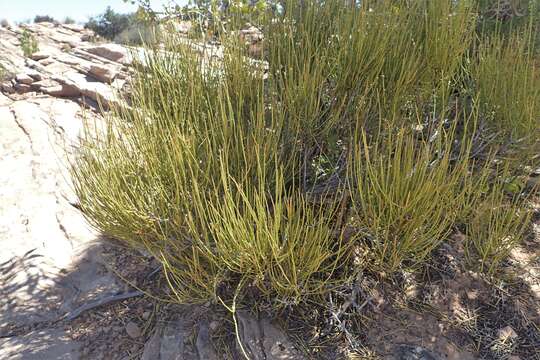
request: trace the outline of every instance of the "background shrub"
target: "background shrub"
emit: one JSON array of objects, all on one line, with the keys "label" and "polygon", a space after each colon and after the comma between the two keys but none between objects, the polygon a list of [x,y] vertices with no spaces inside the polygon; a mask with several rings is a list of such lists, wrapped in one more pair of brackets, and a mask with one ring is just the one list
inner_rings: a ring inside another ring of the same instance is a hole
[{"label": "background shrub", "polygon": [[94,31],[98,35],[106,39],[112,40],[129,26],[132,21],[134,14],[121,14],[114,11],[111,7],[107,7],[104,13],[98,16],[90,18],[85,25],[85,27]]},{"label": "background shrub", "polygon": [[520,243],[530,222],[531,212],[517,194],[509,198],[505,193],[505,187],[504,180],[499,179],[487,196],[476,203],[466,228],[466,237],[465,248],[467,260],[470,266],[493,275],[500,265],[508,256],[513,248]]},{"label": "background shrub", "polygon": [[112,8],[108,7],[102,15],[90,18],[84,27],[93,30],[99,36],[105,39],[119,43],[131,45],[152,44],[156,43],[159,38],[159,27],[149,22],[145,22],[138,13],[123,14],[115,12]]},{"label": "background shrub", "polygon": [[34,19],[34,23],[46,22],[55,23],[56,21],[53,17],[46,15],[36,15]]}]

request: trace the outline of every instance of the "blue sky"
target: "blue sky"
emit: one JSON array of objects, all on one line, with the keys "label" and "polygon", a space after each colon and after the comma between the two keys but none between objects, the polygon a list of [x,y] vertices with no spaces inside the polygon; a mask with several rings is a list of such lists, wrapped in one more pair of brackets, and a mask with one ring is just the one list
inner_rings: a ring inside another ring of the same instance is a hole
[{"label": "blue sky", "polygon": [[[0,0],[0,19],[4,18],[14,22],[24,21],[28,19],[32,19],[37,15],[49,15],[60,20],[68,16],[80,22],[86,21],[88,17],[102,13],[108,5],[119,12],[131,12],[137,9],[137,6],[129,3],[125,3],[121,0]],[[152,6],[158,8],[171,1],[167,0],[151,0]],[[179,4],[185,4],[187,0],[175,0]]]}]

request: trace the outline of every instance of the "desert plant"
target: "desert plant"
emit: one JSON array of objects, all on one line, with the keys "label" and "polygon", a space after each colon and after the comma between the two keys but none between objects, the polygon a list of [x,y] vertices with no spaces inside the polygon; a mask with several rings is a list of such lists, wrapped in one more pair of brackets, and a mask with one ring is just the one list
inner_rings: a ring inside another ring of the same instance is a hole
[{"label": "desert plant", "polygon": [[65,17],[63,21],[61,21],[65,24],[75,24],[76,22],[73,18],[69,17]]},{"label": "desert plant", "polygon": [[469,265],[489,274],[492,275],[509,255],[513,248],[520,244],[530,221],[532,212],[525,205],[519,194],[508,196],[505,190],[505,181],[504,177],[494,183],[488,195],[484,198],[476,202],[475,207],[466,226],[465,255]]},{"label": "desert plant", "polygon": [[34,23],[46,22],[55,23],[56,21],[54,18],[48,15],[36,15],[34,19]]},{"label": "desert plant", "polygon": [[469,176],[467,154],[468,148],[459,155],[460,163],[451,165],[452,149],[439,143],[419,143],[412,134],[403,129],[397,133],[375,141],[370,146],[365,131],[361,134],[351,160],[351,195],[353,202],[351,225],[358,229],[358,239],[368,250],[368,257],[374,267],[390,273],[395,271],[404,263],[410,266],[421,265],[434,249],[450,234],[459,214],[457,210],[464,196],[462,184]]},{"label": "desert plant", "polygon": [[34,53],[38,51],[39,50],[39,46],[37,41],[35,37],[29,30],[25,29],[24,29],[20,37],[19,38],[21,48],[23,52],[24,56],[29,57]]},{"label": "desert plant", "polygon": [[0,22],[0,27],[4,28],[8,28],[10,25],[8,21],[9,20],[3,19],[1,19]]},{"label": "desert plant", "polygon": [[[516,33],[508,37],[495,36],[491,37],[479,45],[478,61],[472,66],[472,71],[483,112],[486,116],[486,121],[494,133],[498,133],[497,139],[499,144],[503,144],[508,147],[535,151],[538,144],[540,132],[540,124],[538,120],[540,116],[540,74],[538,67],[537,60],[531,52],[534,51],[529,40]],[[519,161],[526,161],[526,158],[532,158],[534,154],[525,151]]]},{"label": "desert plant", "polygon": [[111,7],[107,7],[104,13],[95,17],[91,17],[85,25],[85,28],[92,30],[98,35],[108,40],[112,40],[130,26],[134,19],[134,14],[121,14],[114,11]]},{"label": "desert plant", "polygon": [[[190,302],[243,300],[269,304],[275,309],[315,297],[322,298],[364,266],[391,273],[404,265],[420,266],[460,222],[469,223],[476,199],[489,199],[494,187],[474,188],[476,182],[491,184],[492,159],[500,153],[496,146],[487,147],[483,144],[485,109],[476,98],[498,102],[502,100],[476,89],[474,79],[485,81],[472,70],[482,60],[472,48],[477,37],[475,7],[472,1],[378,1],[352,6],[350,1],[284,1],[282,11],[272,11],[260,24],[265,33],[263,57],[268,63],[249,60],[244,46],[234,33],[235,19],[223,24],[219,38],[224,50],[218,54],[180,37],[164,38],[166,51],[146,51],[135,67],[130,106],[112,106],[103,129],[88,127],[80,153],[72,165],[73,183],[85,215],[96,228],[135,247],[143,247],[161,261],[176,301]],[[515,95],[527,103],[535,99],[520,90]],[[502,129],[511,134],[512,123],[500,121]],[[366,263],[358,255],[364,249]]]}]

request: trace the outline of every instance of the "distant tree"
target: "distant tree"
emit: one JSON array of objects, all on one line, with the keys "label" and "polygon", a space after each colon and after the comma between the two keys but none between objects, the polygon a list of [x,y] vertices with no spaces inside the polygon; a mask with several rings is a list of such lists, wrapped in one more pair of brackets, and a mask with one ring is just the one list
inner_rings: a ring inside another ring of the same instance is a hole
[{"label": "distant tree", "polygon": [[34,19],[34,23],[49,22],[54,23],[55,21],[56,20],[52,17],[48,15],[36,15]]},{"label": "distant tree", "polygon": [[76,22],[73,18],[69,17],[66,17],[63,22],[65,24],[75,24]]},{"label": "distant tree", "polygon": [[91,17],[85,25],[85,28],[91,29],[98,35],[104,38],[111,40],[128,28],[135,20],[134,14],[121,14],[114,11],[111,7],[107,7],[104,13],[95,17]]}]

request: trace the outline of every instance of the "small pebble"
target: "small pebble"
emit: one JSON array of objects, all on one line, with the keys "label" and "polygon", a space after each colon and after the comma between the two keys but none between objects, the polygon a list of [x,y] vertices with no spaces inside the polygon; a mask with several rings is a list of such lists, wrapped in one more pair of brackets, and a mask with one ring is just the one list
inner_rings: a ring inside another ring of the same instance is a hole
[{"label": "small pebble", "polygon": [[478,290],[468,290],[470,291],[466,291],[466,295],[469,300],[475,300],[477,299],[479,294]]},{"label": "small pebble", "polygon": [[125,327],[127,333],[130,337],[134,339],[138,338],[142,335],[139,326],[135,323],[131,321]]},{"label": "small pebble", "polygon": [[498,330],[497,335],[500,340],[514,339],[518,337],[518,336],[514,329],[510,326],[507,326]]},{"label": "small pebble", "polygon": [[150,318],[151,314],[151,312],[149,311],[145,311],[144,313],[143,311],[142,317],[144,320],[148,320]]}]

